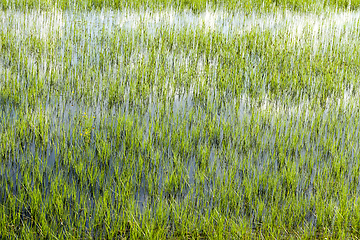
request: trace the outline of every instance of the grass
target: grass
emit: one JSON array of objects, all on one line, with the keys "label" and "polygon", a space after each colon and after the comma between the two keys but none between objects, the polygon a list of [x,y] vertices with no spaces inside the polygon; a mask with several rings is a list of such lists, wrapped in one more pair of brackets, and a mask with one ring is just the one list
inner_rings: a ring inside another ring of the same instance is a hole
[{"label": "grass", "polygon": [[123,239],[268,239],[359,238],[359,141],[359,82],[359,15],[356,11],[328,9],[320,13],[292,10],[247,13],[241,7],[238,12],[222,9],[193,12],[177,8],[155,9],[122,8],[118,11],[107,9],[100,11],[78,8],[70,9],[59,7],[63,1],[50,11],[44,11],[29,3],[28,9],[12,1],[12,7],[3,1],[3,10],[0,15],[0,231],[2,238],[74,239],[87,238]]},{"label": "grass", "polygon": [[97,10],[105,8],[124,10],[125,9],[141,9],[162,10],[172,8],[183,10],[190,10],[196,12],[201,12],[210,8],[212,9],[223,8],[229,11],[237,11],[240,9],[249,13],[253,11],[272,11],[275,9],[289,9],[302,12],[315,11],[321,12],[324,8],[328,8],[340,10],[355,10],[359,8],[360,4],[360,0],[318,0],[314,1],[306,0],[244,0],[240,1],[232,0],[172,0],[168,1],[164,0],[139,0],[127,2],[118,0],[57,0],[53,1],[45,0],[0,0],[0,8],[4,9],[37,9],[48,10],[54,8],[65,10],[73,9],[84,10]]}]

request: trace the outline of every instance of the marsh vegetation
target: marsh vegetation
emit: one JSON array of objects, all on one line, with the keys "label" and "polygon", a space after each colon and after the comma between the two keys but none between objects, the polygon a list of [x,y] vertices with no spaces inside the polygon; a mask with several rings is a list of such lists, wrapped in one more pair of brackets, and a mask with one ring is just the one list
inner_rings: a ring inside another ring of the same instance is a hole
[{"label": "marsh vegetation", "polygon": [[0,15],[0,234],[4,238],[39,239],[123,239],[220,239],[359,238],[360,207],[357,203],[360,189],[359,146],[359,122],[360,13],[356,11],[356,0],[350,5],[345,1],[309,4],[299,1],[291,5],[289,1],[272,2],[269,6],[255,2],[250,9],[245,1],[239,5],[216,5],[199,1],[200,7],[178,1],[172,5],[111,6],[105,1],[77,1],[83,5],[70,4],[65,0],[53,3],[42,1],[2,1]]}]

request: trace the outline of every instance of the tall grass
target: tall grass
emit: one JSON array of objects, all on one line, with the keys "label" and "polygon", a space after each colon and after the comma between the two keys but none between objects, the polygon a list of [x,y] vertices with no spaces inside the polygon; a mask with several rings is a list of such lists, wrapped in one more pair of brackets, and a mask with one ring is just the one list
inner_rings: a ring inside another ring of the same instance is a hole
[{"label": "tall grass", "polygon": [[0,232],[4,238],[107,238],[156,239],[175,238],[244,239],[261,238],[359,238],[359,154],[359,95],[359,14],[351,11],[339,12],[331,11],[318,14],[287,11],[248,14],[244,12],[234,13],[224,10],[197,13],[170,9],[162,11],[143,10],[63,11],[58,8],[51,11],[4,9],[0,16]]}]

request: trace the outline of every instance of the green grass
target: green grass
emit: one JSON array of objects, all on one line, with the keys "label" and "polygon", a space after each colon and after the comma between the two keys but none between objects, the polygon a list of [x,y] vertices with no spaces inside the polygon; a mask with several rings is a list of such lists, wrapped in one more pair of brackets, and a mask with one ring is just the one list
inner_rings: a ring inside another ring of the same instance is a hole
[{"label": "green grass", "polygon": [[[5,7],[0,17],[0,238],[73,239],[294,239],[355,239],[359,237],[359,143],[358,138],[359,126],[359,17],[356,12],[327,10],[320,15],[292,11],[245,14],[228,11],[191,13],[181,10],[159,12],[160,21],[156,20],[156,12],[142,10],[91,12],[83,9],[39,11],[19,6],[16,10]],[[178,24],[170,19],[180,19]]]},{"label": "green grass", "polygon": [[210,8],[211,9],[215,9],[219,7],[223,8],[229,11],[235,11],[242,10],[247,12],[258,11],[272,11],[275,9],[288,9],[301,12],[314,11],[321,11],[325,8],[328,8],[340,10],[355,10],[359,8],[360,4],[360,0],[318,0],[314,1],[308,0],[244,0],[240,1],[234,0],[158,0],[157,1],[151,0],[122,1],[118,0],[56,0],[52,1],[48,0],[0,0],[0,8],[5,9],[18,9],[22,10],[27,9],[37,9],[48,10],[54,8],[65,10],[71,9],[86,10],[97,10],[105,8],[110,9],[118,9],[122,10],[130,8],[133,9],[141,9],[162,10],[172,8],[183,10],[190,10],[196,12],[200,12]]}]

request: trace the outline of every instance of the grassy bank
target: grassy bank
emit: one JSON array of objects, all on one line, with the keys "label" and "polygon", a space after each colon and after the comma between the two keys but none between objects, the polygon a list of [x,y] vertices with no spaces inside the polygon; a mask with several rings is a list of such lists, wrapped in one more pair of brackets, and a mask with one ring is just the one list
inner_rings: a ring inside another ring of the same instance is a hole
[{"label": "grassy bank", "polygon": [[352,12],[325,12],[321,15],[301,14],[291,11],[272,13],[260,13],[249,16],[245,13],[232,14],[225,11],[196,13],[176,11],[106,11],[102,12],[7,10],[0,13],[0,231],[2,238],[23,238],[78,239],[82,238],[181,239],[324,238],[359,238],[360,209],[357,203],[360,187],[359,170],[359,47],[359,14]]}]

